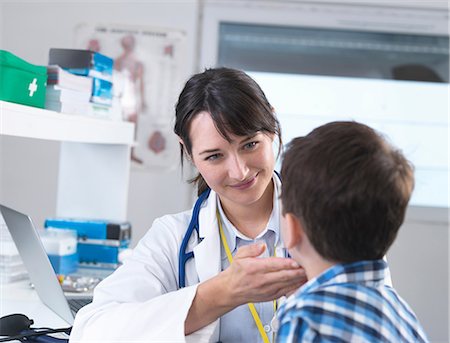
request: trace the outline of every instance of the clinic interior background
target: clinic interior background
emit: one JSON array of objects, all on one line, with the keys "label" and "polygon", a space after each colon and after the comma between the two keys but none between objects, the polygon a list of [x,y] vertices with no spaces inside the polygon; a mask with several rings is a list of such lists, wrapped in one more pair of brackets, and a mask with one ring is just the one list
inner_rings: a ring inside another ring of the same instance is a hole
[{"label": "clinic interior background", "polygon": [[[280,117],[285,133],[284,140],[304,134],[322,122],[350,117],[368,123],[386,134],[395,144],[402,145],[406,153],[415,158],[421,177],[416,194],[398,238],[388,255],[394,285],[415,310],[433,342],[449,342],[449,275],[448,108],[448,76],[444,84],[395,82],[370,76],[361,80],[350,76],[301,75],[296,73],[288,75],[290,87],[276,86],[287,82],[286,77],[279,79],[282,72],[263,63],[253,69],[247,64],[255,56],[250,54],[240,61],[225,53],[227,49],[239,55],[239,31],[239,24],[257,25],[261,30],[248,33],[262,36],[267,28],[288,26],[300,29],[326,29],[328,33],[347,31],[393,33],[446,37],[448,51],[448,1],[392,1],[388,2],[364,1],[203,1],[199,0],[153,1],[5,1],[0,3],[0,48],[10,51],[34,64],[46,65],[50,47],[74,48],[74,28],[81,23],[134,25],[178,29],[185,33],[184,79],[205,67],[221,63],[249,70],[265,91]],[[55,214],[57,192],[59,143],[0,136],[0,201],[31,215],[39,228],[45,219]],[[189,209],[194,200],[194,190],[184,181],[193,173],[189,168],[168,170],[141,168],[131,164],[128,197],[128,218],[133,226],[133,245],[140,239],[157,216]],[[370,107],[374,112],[365,117],[362,111]],[[229,44],[225,50],[218,48],[219,44]],[[373,118],[381,112],[382,118]],[[417,138],[411,144],[410,137]]]}]

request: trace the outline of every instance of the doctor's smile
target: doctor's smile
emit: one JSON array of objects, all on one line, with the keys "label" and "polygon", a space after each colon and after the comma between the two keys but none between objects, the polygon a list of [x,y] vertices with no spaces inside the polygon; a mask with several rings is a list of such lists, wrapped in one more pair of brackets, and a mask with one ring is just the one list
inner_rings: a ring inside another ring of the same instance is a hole
[{"label": "doctor's smile", "polygon": [[240,190],[245,190],[251,187],[256,183],[259,173],[256,174],[256,175],[248,179],[243,182],[236,184],[230,185],[232,188]]}]

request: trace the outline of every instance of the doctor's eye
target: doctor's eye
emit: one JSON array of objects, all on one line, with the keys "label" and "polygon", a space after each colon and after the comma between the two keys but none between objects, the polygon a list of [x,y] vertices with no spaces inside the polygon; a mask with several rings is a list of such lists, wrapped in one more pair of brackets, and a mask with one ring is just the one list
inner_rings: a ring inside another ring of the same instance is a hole
[{"label": "doctor's eye", "polygon": [[213,161],[217,160],[220,156],[220,154],[212,154],[214,155],[207,156],[205,159],[205,161]]},{"label": "doctor's eye", "polygon": [[251,141],[253,142],[246,143],[243,147],[243,149],[247,150],[251,150],[255,148],[259,142],[257,141]]}]

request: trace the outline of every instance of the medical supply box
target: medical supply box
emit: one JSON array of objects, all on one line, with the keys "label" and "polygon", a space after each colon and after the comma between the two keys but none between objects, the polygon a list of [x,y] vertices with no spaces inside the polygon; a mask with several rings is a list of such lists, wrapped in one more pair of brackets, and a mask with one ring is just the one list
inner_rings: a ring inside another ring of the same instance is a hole
[{"label": "medical supply box", "polygon": [[61,218],[50,218],[45,221],[44,228],[65,229],[76,230],[78,239],[77,250],[80,264],[92,264],[107,267],[117,267],[119,263],[119,255],[121,251],[128,248],[131,237],[131,226],[129,222],[115,222],[103,220],[89,220]]},{"label": "medical supply box", "polygon": [[41,108],[45,108],[45,99],[47,79],[47,68],[44,66],[39,66],[31,64],[11,53],[4,50],[0,50],[0,100],[22,104]]},{"label": "medical supply box", "polygon": [[92,78],[92,91],[91,102],[97,104],[111,106],[113,97],[113,86],[112,79],[114,60],[108,56],[95,52],[87,50],[63,49],[51,48],[49,54],[49,64],[54,64],[59,66],[69,72],[77,75]]},{"label": "medical supply box", "polygon": [[76,272],[78,267],[78,261],[79,259],[77,251],[77,235],[75,230],[68,230],[48,229],[40,233],[40,237],[55,273],[61,275],[67,275]]},{"label": "medical supply box", "polygon": [[87,50],[51,48],[49,52],[49,65],[58,65],[62,68],[74,74],[98,78],[112,82],[112,78],[114,61],[111,57],[95,52]]}]

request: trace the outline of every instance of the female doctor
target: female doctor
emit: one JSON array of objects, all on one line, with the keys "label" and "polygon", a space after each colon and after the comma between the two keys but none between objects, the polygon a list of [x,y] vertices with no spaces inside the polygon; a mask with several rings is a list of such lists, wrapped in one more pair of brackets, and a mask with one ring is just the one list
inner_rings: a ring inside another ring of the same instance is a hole
[{"label": "female doctor", "polygon": [[167,215],[156,220],[123,265],[95,288],[93,302],[80,310],[75,319],[70,341],[145,342],[273,342],[274,332],[271,322],[276,310],[276,299],[298,288],[305,280],[304,270],[290,258],[285,258],[279,231],[280,210],[278,204],[280,181],[274,172],[275,160],[273,141],[277,138],[281,147],[280,128],[271,106],[257,83],[242,71],[219,67],[194,75],[186,84],[180,95],[176,108],[175,132],[180,140],[181,153],[196,167],[199,173],[196,180],[200,197],[194,209],[174,215]]}]

